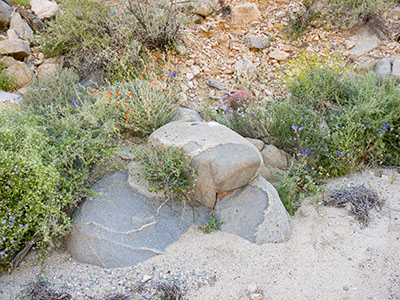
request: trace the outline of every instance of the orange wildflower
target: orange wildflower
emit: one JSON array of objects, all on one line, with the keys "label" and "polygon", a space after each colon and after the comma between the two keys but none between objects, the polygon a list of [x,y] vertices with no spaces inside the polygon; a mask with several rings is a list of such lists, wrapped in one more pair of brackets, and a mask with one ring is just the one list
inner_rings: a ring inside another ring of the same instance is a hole
[{"label": "orange wildflower", "polygon": [[131,96],[132,95],[131,92],[128,92],[128,96]]},{"label": "orange wildflower", "polygon": [[120,96],[120,93],[117,93],[116,96]]},{"label": "orange wildflower", "polygon": [[128,103],[128,100],[125,100],[125,103]]},{"label": "orange wildflower", "polygon": [[107,91],[107,93],[111,96],[113,93],[111,91]]},{"label": "orange wildflower", "polygon": [[136,122],[136,119],[133,119],[134,122]]},{"label": "orange wildflower", "polygon": [[120,73],[117,75],[120,77],[122,77],[122,74]]},{"label": "orange wildflower", "polygon": [[126,118],[128,118],[128,115],[126,114],[123,116]]}]

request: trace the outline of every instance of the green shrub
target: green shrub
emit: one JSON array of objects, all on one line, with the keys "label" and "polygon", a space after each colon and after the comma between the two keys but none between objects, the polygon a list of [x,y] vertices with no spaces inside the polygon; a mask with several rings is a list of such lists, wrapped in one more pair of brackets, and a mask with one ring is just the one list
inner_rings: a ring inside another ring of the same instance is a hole
[{"label": "green shrub", "polygon": [[330,11],[333,15],[336,23],[339,22],[343,27],[348,28],[352,27],[360,21],[366,21],[373,16],[380,15],[388,6],[393,4],[393,0],[328,0],[328,6]]},{"label": "green shrub", "polygon": [[142,136],[147,136],[160,127],[171,121],[179,107],[176,100],[178,93],[178,87],[175,81],[176,74],[168,64],[161,63],[159,66],[156,62],[157,58],[152,56],[153,64],[145,65],[146,75],[130,81],[117,83],[107,88],[100,96],[103,102],[108,104],[116,120],[123,129],[134,134]]},{"label": "green shrub", "polygon": [[0,90],[7,91],[12,91],[16,89],[17,88],[16,84],[13,79],[9,77],[3,72],[5,69],[6,68],[3,63],[0,63]]},{"label": "green shrub", "polygon": [[306,32],[313,21],[317,20],[320,15],[319,11],[315,9],[315,5],[320,1],[318,0],[302,0],[302,7],[289,22],[288,26],[285,29],[286,35],[290,38],[294,40],[298,39],[300,36]]},{"label": "green shrub", "polygon": [[134,29],[136,38],[148,48],[151,49],[162,49],[164,50],[174,45],[180,37],[180,30],[182,26],[180,11],[175,1],[165,0],[155,0],[151,1],[135,0],[128,0],[128,9],[135,18],[135,22]]},{"label": "green shrub", "polygon": [[47,154],[48,138],[46,133],[36,122],[35,118],[26,113],[15,111],[0,111],[0,230],[0,270],[8,266],[15,255],[32,239],[37,238],[40,245],[47,243],[54,237],[65,233],[69,225],[69,220],[63,210],[69,202],[59,191],[61,176],[56,164]]},{"label": "green shrub", "polygon": [[5,221],[0,228],[3,241],[0,245],[0,269],[9,266],[14,256],[32,241],[44,246],[50,242],[52,238],[63,235],[68,231],[70,223],[69,216],[75,206],[87,193],[92,181],[91,172],[96,163],[112,154],[115,143],[116,127],[109,119],[108,106],[96,101],[82,90],[77,81],[77,76],[65,69],[40,81],[34,82],[23,97],[21,104],[22,111],[2,111],[0,123],[0,214],[1,222]]},{"label": "green shrub", "polygon": [[205,233],[209,234],[210,233],[214,231],[218,231],[223,223],[224,222],[220,222],[217,218],[213,217],[211,217],[205,224],[199,227],[199,229]]},{"label": "green shrub", "polygon": [[148,147],[141,148],[135,151],[137,160],[143,168],[143,172],[137,175],[144,177],[148,185],[148,190],[156,192],[163,192],[167,199],[175,199],[186,202],[190,202],[190,196],[193,191],[196,174],[194,169],[190,165],[190,161],[183,153],[181,149],[174,147],[166,147],[160,148],[150,144]]},{"label": "green shrub", "polygon": [[129,55],[132,62],[136,60],[136,51],[138,51],[138,46],[133,34],[132,24],[121,9],[113,7],[112,9],[107,1],[95,0],[64,0],[61,4],[62,14],[58,15],[56,19],[51,21],[47,29],[42,35],[42,44],[44,54],[48,56],[58,56],[63,55],[65,59],[65,66],[74,68],[74,69],[82,79],[92,72],[99,69],[108,71],[109,64],[116,56]]},{"label": "green shrub", "polygon": [[9,2],[13,5],[19,5],[27,7],[30,7],[30,0],[9,0]]}]

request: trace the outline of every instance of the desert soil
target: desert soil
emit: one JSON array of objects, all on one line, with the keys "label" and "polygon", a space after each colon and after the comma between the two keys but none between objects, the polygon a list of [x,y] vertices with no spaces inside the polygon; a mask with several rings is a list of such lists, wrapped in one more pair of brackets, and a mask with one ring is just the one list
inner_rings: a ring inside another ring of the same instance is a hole
[{"label": "desert soil", "polygon": [[400,299],[400,173],[394,169],[385,169],[382,174],[374,170],[368,170],[330,181],[327,186],[334,189],[361,183],[377,192],[386,202],[380,211],[372,210],[370,226],[364,228],[344,208],[325,207],[320,204],[321,198],[307,199],[293,218],[293,231],[291,237],[286,243],[255,245],[239,237],[221,232],[206,234],[193,227],[176,242],[167,248],[165,255],[156,256],[149,260],[136,266],[109,270],[77,262],[70,256],[65,248],[60,247],[50,251],[45,259],[40,262],[38,252],[32,252],[22,267],[11,274],[0,276],[0,300],[12,300],[30,282],[41,276],[50,284],[51,288],[71,294],[74,299],[89,299],[119,292],[129,292],[133,287],[137,288],[144,276],[152,276],[146,284],[171,280],[178,280],[186,291],[186,299],[194,300],[215,299],[250,299],[252,293],[262,294],[264,300],[302,299],[340,299],[391,300]]}]

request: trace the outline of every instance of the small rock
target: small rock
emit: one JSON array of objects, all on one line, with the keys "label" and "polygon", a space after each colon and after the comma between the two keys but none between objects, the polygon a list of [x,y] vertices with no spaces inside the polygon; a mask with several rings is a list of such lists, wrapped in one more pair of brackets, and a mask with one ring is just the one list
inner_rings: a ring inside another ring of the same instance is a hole
[{"label": "small rock", "polygon": [[350,36],[350,40],[354,42],[355,46],[349,51],[349,54],[355,57],[359,57],[364,55],[368,53],[370,51],[377,48],[380,45],[381,41],[376,35],[374,32],[372,32],[368,25],[363,25],[357,30],[356,34],[351,37]]},{"label": "small rock", "polygon": [[394,76],[399,82],[400,80],[400,59],[394,59],[392,63],[392,76]]},{"label": "small rock", "polygon": [[346,50],[350,50],[351,49],[355,46],[355,42],[350,40],[346,40],[344,44],[344,45],[346,49]]},{"label": "small rock", "polygon": [[145,283],[151,280],[152,278],[152,277],[148,275],[144,275],[141,281],[143,283]]},{"label": "small rock", "polygon": [[381,78],[389,77],[392,71],[391,58],[387,57],[379,60],[378,61],[374,69],[375,74],[376,72],[377,77],[383,79]]},{"label": "small rock", "polygon": [[5,27],[9,24],[12,12],[13,12],[13,9],[6,3],[0,0],[0,27],[4,28]]},{"label": "small rock", "polygon": [[193,73],[189,72],[190,73],[186,73],[186,77],[188,80],[192,80],[194,77]]},{"label": "small rock", "polygon": [[0,89],[0,103],[4,103],[8,102],[13,103],[18,103],[21,97],[21,95],[19,95],[2,91]]},{"label": "small rock", "polygon": [[285,152],[277,148],[273,145],[267,145],[261,153],[264,163],[265,166],[269,166],[283,170],[287,168],[291,159],[291,156]]},{"label": "small rock", "polygon": [[32,81],[33,77],[33,72],[22,62],[17,62],[17,63],[11,66],[4,71],[5,74],[10,77],[13,78],[18,88],[19,88],[23,87],[27,85]]},{"label": "small rock", "polygon": [[209,80],[208,82],[207,80],[207,85],[213,88],[219,89],[220,90],[224,90],[226,89],[224,85],[221,83],[217,81],[213,80]]},{"label": "small rock", "polygon": [[202,122],[203,120],[197,111],[196,111],[192,109],[180,107],[177,112],[175,116],[173,121],[186,122]]},{"label": "small rock", "polygon": [[235,63],[234,68],[235,72],[241,74],[248,74],[246,75],[251,76],[255,75],[256,69],[255,65],[249,60],[243,59],[245,60],[240,60]]},{"label": "small rock", "polygon": [[37,69],[38,76],[41,80],[42,79],[46,76],[50,74],[54,73],[57,71],[58,65],[53,63],[42,63]]},{"label": "small rock", "polygon": [[371,70],[374,68],[377,62],[377,60],[370,58],[364,61],[359,63],[356,68],[359,72],[363,72]]},{"label": "small rock", "polygon": [[254,282],[250,284],[249,285],[247,288],[248,292],[252,293],[256,293],[257,289],[257,284]]},{"label": "small rock", "polygon": [[287,14],[283,11],[278,11],[275,15],[276,18],[281,18],[285,16]]},{"label": "small rock", "polygon": [[36,15],[41,19],[47,18],[51,18],[55,16],[59,10],[59,7],[57,3],[46,0],[32,0],[30,1],[32,12]]},{"label": "small rock", "polygon": [[0,41],[0,54],[5,55],[10,55],[16,58],[17,59],[21,60],[30,55],[31,55],[31,51],[29,46],[29,42],[19,39],[8,39],[10,40],[6,40]]},{"label": "small rock", "polygon": [[346,291],[347,291],[351,288],[349,286],[345,285],[344,287],[343,285],[343,290]]},{"label": "small rock", "polygon": [[203,5],[205,6],[201,6],[196,10],[196,14],[197,14],[205,18],[210,15],[211,15],[213,11],[211,7],[207,5]]},{"label": "small rock", "polygon": [[38,59],[41,60],[43,60],[44,59],[44,55],[41,51],[38,55]]},{"label": "small rock", "polygon": [[201,71],[201,69],[196,65],[192,65],[190,69],[194,76],[198,75]]},{"label": "small rock", "polygon": [[23,21],[20,14],[16,12],[14,12],[11,17],[10,28],[16,32],[19,38],[26,40],[33,40],[33,32],[32,30],[27,23]]},{"label": "small rock", "polygon": [[257,293],[254,293],[250,295],[250,300],[263,300],[263,296],[262,295]]},{"label": "small rock", "polygon": [[122,147],[121,147],[116,151],[116,155],[123,160],[130,161],[131,161],[135,160],[136,156],[136,155],[133,150],[132,147],[126,146]]},{"label": "small rock", "polygon": [[17,63],[18,61],[13,58],[9,56],[4,56],[4,57],[0,59],[0,62],[7,68]]},{"label": "small rock", "polygon": [[244,23],[248,24],[261,18],[261,15],[259,10],[255,3],[243,3],[245,4],[236,5],[232,10],[232,15],[234,24],[235,23]]},{"label": "small rock", "polygon": [[17,33],[12,29],[8,29],[10,30],[7,30],[7,35],[8,39],[19,39],[19,37]]},{"label": "small rock", "polygon": [[245,37],[244,42],[247,47],[251,49],[256,49],[261,50],[267,47],[270,43],[268,38],[264,36],[261,36],[249,35]]},{"label": "small rock", "polygon": [[290,54],[284,51],[282,51],[278,49],[277,49],[273,51],[269,54],[269,56],[270,58],[275,59],[279,61],[281,61],[286,60],[289,56]]},{"label": "small rock", "polygon": [[246,138],[246,140],[247,140],[254,145],[257,149],[257,150],[261,152],[264,146],[264,142],[262,140],[251,138]]}]

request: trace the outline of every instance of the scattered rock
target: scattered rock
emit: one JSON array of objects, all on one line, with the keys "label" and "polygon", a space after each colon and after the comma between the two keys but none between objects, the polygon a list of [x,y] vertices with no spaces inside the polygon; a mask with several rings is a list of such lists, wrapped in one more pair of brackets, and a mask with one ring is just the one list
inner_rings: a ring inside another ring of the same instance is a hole
[{"label": "scattered rock", "polygon": [[282,150],[281,150],[277,148],[273,145],[267,145],[261,152],[262,158],[263,156],[264,165],[274,167],[283,170],[287,168],[291,159],[291,156]]},{"label": "scattered rock", "polygon": [[235,62],[234,67],[234,71],[239,74],[245,74],[250,77],[254,76],[256,72],[256,68],[252,61],[245,59]]},{"label": "scattered rock", "polygon": [[355,44],[355,42],[351,40],[346,40],[344,44],[346,50],[350,50],[350,49],[354,48]]},{"label": "scattered rock", "polygon": [[197,14],[205,18],[210,15],[211,15],[213,11],[212,7],[211,7],[207,5],[203,5],[205,6],[201,6],[197,8],[196,13]]},{"label": "scattered rock", "polygon": [[349,52],[350,55],[357,57],[363,56],[380,45],[381,41],[376,35],[374,32],[372,32],[368,25],[363,25],[357,29],[355,35],[351,36],[349,40],[355,43],[355,45]]},{"label": "scattered rock", "polygon": [[21,16],[28,24],[32,29],[39,32],[39,31],[43,31],[45,28],[45,26],[42,20],[33,14],[24,7],[22,6],[14,6],[15,11],[19,13]]},{"label": "scattered rock", "polygon": [[34,75],[33,76],[33,71],[27,67],[27,65],[21,62],[17,62],[17,63],[4,70],[4,75],[5,73],[8,77],[13,78],[18,88],[24,87],[29,84],[32,80]]},{"label": "scattered rock", "polygon": [[287,59],[290,55],[290,54],[284,51],[277,49],[273,51],[269,54],[269,56],[270,58],[275,59],[279,61],[282,61]]},{"label": "scattered rock", "polygon": [[262,140],[251,138],[246,138],[246,140],[247,140],[254,145],[257,149],[257,150],[261,152],[264,146],[264,142]]},{"label": "scattered rock", "polygon": [[249,35],[245,37],[244,42],[247,47],[251,49],[256,49],[261,50],[269,46],[270,43],[268,38],[264,36]]},{"label": "scattered rock", "polygon": [[234,8],[233,6],[232,12],[233,22],[236,23],[245,23],[247,24],[260,19],[261,15],[259,10],[255,3],[246,3],[238,5],[237,4]]},{"label": "scattered rock", "polygon": [[144,275],[141,281],[143,283],[145,283],[151,280],[152,278],[152,277],[148,275]]},{"label": "scattered rock", "polygon": [[197,111],[196,111],[192,109],[180,107],[174,117],[174,121],[187,122],[202,122],[203,120]]},{"label": "scattered rock", "polygon": [[127,161],[131,161],[135,160],[136,156],[136,155],[134,152],[132,147],[130,146],[122,146],[116,151],[116,155],[123,160]]},{"label": "scattered rock", "polygon": [[197,76],[201,71],[200,67],[199,67],[196,65],[192,65],[190,68],[191,71],[194,76]]},{"label": "scattered rock", "polygon": [[375,66],[377,62],[378,61],[372,58],[369,58],[361,62],[357,65],[356,69],[361,72],[364,72],[372,70]]},{"label": "scattered rock", "polygon": [[394,76],[399,82],[400,80],[400,59],[394,59],[392,63],[392,76]]},{"label": "scattered rock", "polygon": [[13,12],[13,9],[6,3],[0,0],[0,28],[4,28],[9,24],[12,12]]},{"label": "scattered rock", "polygon": [[291,221],[289,216],[280,199],[278,194],[273,186],[259,175],[255,180],[244,187],[218,198],[215,208],[215,216],[222,222],[221,229],[223,231],[235,234],[256,244],[262,244],[266,242],[282,242],[289,238],[291,231]]},{"label": "scattered rock", "polygon": [[286,15],[285,11],[281,11],[281,10],[277,12],[276,11],[276,15],[275,13],[276,18],[282,18],[282,17],[286,16]]},{"label": "scattered rock", "polygon": [[96,265],[106,268],[110,268],[126,266],[131,266],[148,259],[155,255],[162,254],[167,246],[174,242],[194,223],[193,210],[204,219],[209,212],[205,210],[193,209],[186,204],[185,208],[179,203],[167,203],[157,212],[160,203],[147,198],[137,192],[126,184],[128,178],[126,171],[119,171],[104,178],[94,185],[93,189],[97,194],[86,200],[75,213],[71,234],[66,239],[68,250],[77,261]]},{"label": "scattered rock", "polygon": [[22,60],[26,57],[32,54],[29,46],[29,42],[19,39],[8,39],[10,40],[6,40],[0,41],[0,54],[5,55],[10,55],[17,59]]},{"label": "scattered rock", "polygon": [[6,106],[9,107],[9,104],[18,104],[21,98],[21,95],[10,93],[3,91],[0,90],[0,109],[6,107]]},{"label": "scattered rock", "polygon": [[11,17],[10,25],[10,29],[14,30],[17,34],[19,38],[26,40],[33,40],[33,32],[32,30],[27,23],[23,21],[20,14],[16,12],[14,12]]},{"label": "scattered rock", "polygon": [[260,152],[249,142],[244,138],[230,129],[222,125],[215,122],[174,122],[166,125],[153,132],[150,139],[154,145],[159,146],[163,145],[168,147],[173,146],[182,147],[183,152],[191,159],[191,165],[197,172],[197,178],[194,193],[194,199],[205,206],[211,208],[215,205],[217,193],[228,192],[245,185],[258,175],[261,167],[262,159]]},{"label": "scattered rock", "polygon": [[207,85],[213,88],[215,88],[221,90],[226,90],[226,87],[221,83],[217,81],[213,80],[209,80],[208,82],[207,80]]},{"label": "scattered rock", "polygon": [[38,76],[41,80],[42,79],[46,76],[50,74],[52,74],[56,72],[58,68],[58,65],[54,63],[48,63],[44,62],[44,63],[39,66],[38,66],[37,70]]},{"label": "scattered rock", "polygon": [[189,81],[193,79],[194,78],[194,74],[190,72],[188,72],[187,74],[186,72],[186,77]]},{"label": "scattered rock", "polygon": [[263,296],[262,295],[257,293],[254,293],[250,295],[250,300],[263,300]]},{"label": "scattered rock", "polygon": [[38,16],[38,17],[42,19],[47,18],[51,18],[55,16],[59,10],[59,7],[57,3],[46,0],[30,0],[31,8],[34,14]]},{"label": "scattered rock", "polygon": [[378,60],[376,65],[375,66],[374,71],[379,78],[383,78],[388,77],[390,76],[392,71],[391,58],[384,58],[379,60]]},{"label": "scattered rock", "polygon": [[8,39],[19,39],[19,37],[17,33],[12,29],[8,29],[7,31],[7,35]]},{"label": "scattered rock", "polygon": [[392,16],[397,17],[399,20],[400,18],[400,8],[399,6],[394,8],[391,10],[391,12]]},{"label": "scattered rock", "polygon": [[283,170],[271,166],[267,166],[263,165],[261,170],[260,175],[261,176],[269,182],[276,183],[278,183],[283,175],[284,174]]},{"label": "scattered rock", "polygon": [[7,68],[17,63],[18,61],[13,58],[14,57],[7,56],[5,56],[1,58],[0,61],[3,65]]}]

